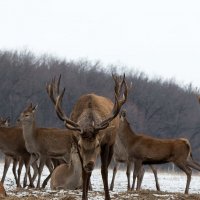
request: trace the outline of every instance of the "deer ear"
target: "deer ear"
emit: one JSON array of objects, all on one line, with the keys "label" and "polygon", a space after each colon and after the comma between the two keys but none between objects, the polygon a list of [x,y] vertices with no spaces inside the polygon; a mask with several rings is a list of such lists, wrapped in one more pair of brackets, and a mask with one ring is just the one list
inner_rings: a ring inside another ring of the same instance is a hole
[{"label": "deer ear", "polygon": [[33,110],[33,112],[35,112],[38,106],[38,104],[36,105],[32,108]]},{"label": "deer ear", "polygon": [[7,117],[6,120],[7,123],[10,123],[10,117]]}]

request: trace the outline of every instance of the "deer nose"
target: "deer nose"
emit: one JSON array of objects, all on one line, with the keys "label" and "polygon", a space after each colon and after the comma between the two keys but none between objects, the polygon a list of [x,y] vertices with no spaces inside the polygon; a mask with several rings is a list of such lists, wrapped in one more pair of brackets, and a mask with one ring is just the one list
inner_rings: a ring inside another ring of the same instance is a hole
[{"label": "deer nose", "polygon": [[94,165],[95,165],[93,161],[90,161],[85,167],[86,170],[88,171],[92,171],[94,169]]}]

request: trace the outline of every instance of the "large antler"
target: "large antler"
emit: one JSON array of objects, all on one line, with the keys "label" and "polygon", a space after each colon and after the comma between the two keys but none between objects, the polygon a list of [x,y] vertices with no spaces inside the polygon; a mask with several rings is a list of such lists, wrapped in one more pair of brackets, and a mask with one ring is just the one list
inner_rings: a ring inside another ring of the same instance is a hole
[{"label": "large antler", "polygon": [[[112,76],[114,80],[115,84],[115,89],[114,87],[115,93],[115,101],[112,112],[111,112],[110,116],[109,116],[94,128],[97,130],[101,130],[104,129],[109,126],[109,124],[118,114],[123,104],[126,102],[128,94],[128,89],[127,84],[125,80],[125,73],[123,77],[119,76],[119,77],[115,75],[112,74]],[[123,86],[124,88],[124,92],[121,99],[120,98]]]},{"label": "large antler", "polygon": [[74,130],[80,131],[81,133],[81,129],[79,125],[73,121],[69,119],[63,111],[61,104],[62,104],[62,99],[65,91],[65,87],[63,90],[61,94],[59,94],[59,89],[61,77],[61,75],[60,75],[58,80],[57,83],[55,78],[52,79],[51,83],[47,84],[46,87],[47,92],[50,98],[55,106],[56,113],[60,120],[64,121],[65,126],[69,129]]}]

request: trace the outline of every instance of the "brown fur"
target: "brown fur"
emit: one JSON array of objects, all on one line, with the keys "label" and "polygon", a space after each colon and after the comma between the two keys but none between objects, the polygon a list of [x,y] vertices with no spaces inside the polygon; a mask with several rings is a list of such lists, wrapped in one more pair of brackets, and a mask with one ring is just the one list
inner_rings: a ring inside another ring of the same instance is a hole
[{"label": "brown fur", "polygon": [[0,182],[0,197],[6,197],[7,195],[5,189],[3,185],[4,184]]},{"label": "brown fur", "polygon": [[[25,163],[26,167],[26,170],[29,171],[27,167],[30,157],[30,155],[26,149],[25,146],[25,144],[22,133],[22,129],[18,127],[0,127],[0,148],[2,151],[6,156],[5,162],[5,166],[2,179],[1,181],[4,182],[6,174],[7,171],[11,161],[8,157],[12,157],[17,162],[13,163],[15,164],[14,170],[13,168],[14,175],[16,170],[16,165],[20,158],[22,159],[22,163],[21,161],[20,164],[18,171],[18,178],[15,174],[15,178],[17,183],[17,187],[21,187],[20,184],[20,176],[23,163]],[[33,186],[33,184],[31,180],[30,180],[31,182],[31,186]],[[30,176],[29,175],[29,180],[30,178]]]},{"label": "brown fur", "polygon": [[[129,150],[127,147],[126,141],[123,136],[120,140],[119,133],[116,138],[116,141],[114,147],[114,152],[113,157],[114,163],[112,180],[110,186],[110,190],[113,190],[114,186],[115,177],[120,163],[125,163],[127,166],[126,174],[127,176],[128,185],[127,189],[129,190],[131,189],[130,184],[130,172],[132,167],[132,163],[129,159]],[[160,187],[158,181],[157,175],[157,171],[154,167],[150,165],[150,167],[154,174],[156,185],[157,190],[160,191]],[[145,170],[143,168],[140,173],[137,177],[138,184],[140,189],[141,185]]]},{"label": "brown fur", "polygon": [[[187,194],[189,190],[189,186],[191,178],[191,174],[192,172],[190,167],[194,168],[200,171],[200,165],[196,162],[194,162],[191,156],[191,151],[190,144],[188,140],[184,138],[174,139],[160,139],[152,137],[145,135],[139,135],[134,132],[131,128],[125,116],[121,116],[120,120],[119,133],[120,138],[122,138],[126,144],[127,147],[129,160],[133,161],[135,165],[134,172],[133,184],[132,188],[134,188],[135,181],[136,177],[140,171],[143,164],[160,164],[165,163],[172,162],[186,173],[187,177],[187,181],[185,191]],[[137,185],[137,189],[139,189],[138,187]]]},{"label": "brown fur", "polygon": [[[101,122],[104,119],[111,113],[113,106],[113,104],[111,100],[107,98],[93,94],[89,94],[81,96],[74,106],[71,115],[71,119],[76,122],[78,122],[80,126],[84,128],[89,124],[92,123],[90,119],[88,120],[89,113],[91,112],[94,122],[97,123]],[[119,125],[119,120],[118,115],[109,125],[113,127],[112,131],[111,129],[106,130],[106,129],[101,131],[102,135],[100,133],[102,145],[104,143],[106,143],[107,145],[108,141],[110,145],[114,144],[116,135],[116,131]]]},{"label": "brown fur", "polygon": [[[70,161],[71,151],[73,141],[71,132],[65,129],[51,128],[37,128],[35,122],[35,111],[36,107],[32,106],[32,104],[31,104],[21,113],[20,118],[22,124],[23,134],[23,135],[25,142],[26,147],[29,153],[31,153],[31,162],[29,163],[29,167],[33,160],[34,161],[39,158],[38,180],[37,184],[37,188],[40,188],[40,180],[42,171],[45,163],[51,158],[62,160],[67,163],[71,162]],[[50,173],[43,183],[42,187],[44,188],[46,185],[54,169],[50,169]],[[27,177],[27,173],[26,172],[25,177]]]},{"label": "brown fur", "polygon": [[[60,95],[59,92],[60,76],[57,82],[57,84],[54,78],[51,83],[47,85],[46,89],[53,103],[54,103],[56,112],[58,116],[65,123],[65,127],[75,131],[74,134],[76,139],[78,150],[82,165],[83,190],[82,199],[87,200],[88,198],[88,191],[90,179],[91,174],[93,169],[98,155],[100,154],[102,166],[101,167],[102,177],[104,185],[105,197],[106,200],[110,200],[108,185],[108,166],[111,160],[113,152],[113,148],[115,141],[116,133],[119,123],[119,119],[117,116],[120,110],[121,106],[125,103],[127,96],[127,86],[125,80],[125,75],[123,78],[112,75],[115,82],[115,103],[114,105],[110,99],[94,94],[88,94],[81,96],[75,104],[72,111],[70,120],[65,114],[61,106],[63,96],[65,89]],[[124,86],[124,96],[120,100],[121,93]]]},{"label": "brown fur", "polygon": [[51,189],[55,190],[56,189],[65,189],[63,190],[69,189],[73,190],[76,189],[80,189],[82,185],[82,172],[81,163],[79,157],[77,153],[73,153],[72,156],[72,160],[70,164],[62,164],[56,167],[51,176],[51,180],[50,185]]}]

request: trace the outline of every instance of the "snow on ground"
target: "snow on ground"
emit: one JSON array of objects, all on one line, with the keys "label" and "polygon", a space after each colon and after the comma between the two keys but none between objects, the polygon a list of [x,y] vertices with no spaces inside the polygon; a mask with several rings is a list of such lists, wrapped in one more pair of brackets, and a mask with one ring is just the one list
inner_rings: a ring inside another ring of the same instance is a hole
[{"label": "snow on ground", "polygon": [[[149,195],[147,199],[177,199],[173,195],[173,193],[184,193],[186,182],[186,175],[182,173],[176,173],[158,172],[158,176],[161,190],[167,193],[156,193],[155,180],[152,172],[145,172],[145,173],[142,185],[142,189],[147,190],[153,191],[152,195],[150,195],[154,197],[150,198]],[[71,199],[81,199],[81,190],[71,191],[66,191],[62,190],[58,192],[59,191],[52,191],[50,188],[49,182],[47,186],[44,190],[28,189],[16,190],[16,186],[12,172],[11,166],[8,171],[4,185],[7,192],[9,196],[17,196],[20,200],[24,197],[30,196],[42,198],[47,199],[51,199],[55,200],[62,199],[67,196],[74,197]],[[112,199],[119,199],[119,194],[122,194],[123,198],[120,199],[129,199],[131,195],[131,199],[139,199],[139,193],[131,193],[126,192],[127,188],[127,180],[125,171],[119,170],[117,173],[115,181],[114,191],[110,192]],[[89,192],[89,200],[95,199],[100,200],[104,199],[103,186],[101,176],[100,169],[95,169],[92,174],[91,179],[93,190]],[[200,199],[200,175],[199,173],[197,173],[192,175],[192,178],[190,186],[190,191],[189,189],[190,194],[197,194],[199,197],[194,199]],[[46,178],[48,174],[48,170],[46,168],[43,172],[42,181]],[[3,163],[0,163],[0,173],[2,177],[3,171]],[[113,170],[109,169],[109,184],[112,177],[112,171]],[[23,175],[21,179],[23,181]],[[23,173],[24,175],[24,168]]]}]

